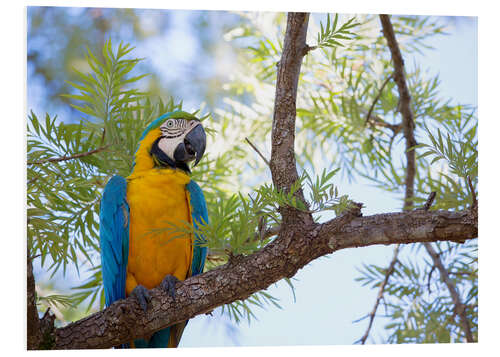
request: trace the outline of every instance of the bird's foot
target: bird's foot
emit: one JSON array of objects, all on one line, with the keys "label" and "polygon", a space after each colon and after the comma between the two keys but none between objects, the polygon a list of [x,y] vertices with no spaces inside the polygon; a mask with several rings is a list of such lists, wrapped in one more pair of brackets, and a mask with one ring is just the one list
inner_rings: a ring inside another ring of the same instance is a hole
[{"label": "bird's foot", "polygon": [[172,275],[166,275],[162,282],[161,281],[160,287],[175,300],[175,286],[178,281],[179,283],[179,279]]},{"label": "bird's foot", "polygon": [[147,310],[148,303],[151,301],[151,296],[149,290],[142,285],[138,285],[131,291],[131,296],[134,296],[145,313]]}]

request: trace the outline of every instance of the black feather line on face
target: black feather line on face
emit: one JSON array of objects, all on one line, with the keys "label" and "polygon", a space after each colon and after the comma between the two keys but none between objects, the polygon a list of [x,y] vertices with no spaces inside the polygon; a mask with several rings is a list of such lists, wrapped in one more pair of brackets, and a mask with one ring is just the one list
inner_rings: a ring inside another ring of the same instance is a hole
[{"label": "black feather line on face", "polygon": [[190,169],[186,163],[182,162],[177,162],[172,159],[167,155],[159,148],[158,144],[162,137],[155,140],[150,150],[150,154],[152,157],[156,167],[165,168],[165,167],[178,168],[189,173],[191,173]]}]

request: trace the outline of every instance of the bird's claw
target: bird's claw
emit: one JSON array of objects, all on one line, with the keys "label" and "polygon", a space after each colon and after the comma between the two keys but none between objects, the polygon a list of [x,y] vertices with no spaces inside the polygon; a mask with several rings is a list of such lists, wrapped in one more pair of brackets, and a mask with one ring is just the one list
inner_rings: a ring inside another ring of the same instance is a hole
[{"label": "bird's claw", "polygon": [[148,303],[151,301],[151,296],[149,290],[145,288],[145,287],[141,285],[138,285],[132,290],[131,295],[134,296],[145,313],[147,310]]},{"label": "bird's claw", "polygon": [[179,279],[172,275],[166,275],[162,282],[161,282],[160,286],[166,293],[172,297],[175,302],[175,286],[178,281],[179,283]]}]

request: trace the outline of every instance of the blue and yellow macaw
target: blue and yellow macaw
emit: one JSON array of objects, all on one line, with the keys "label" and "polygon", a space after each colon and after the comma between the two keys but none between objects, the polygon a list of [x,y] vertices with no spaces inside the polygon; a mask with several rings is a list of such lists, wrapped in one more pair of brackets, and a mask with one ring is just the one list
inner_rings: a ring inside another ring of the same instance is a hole
[{"label": "blue and yellow macaw", "polygon": [[[132,172],[127,178],[115,176],[110,179],[105,188],[101,202],[100,213],[100,237],[102,272],[106,306],[119,299],[134,295],[145,312],[151,298],[148,290],[160,286],[174,298],[175,292],[175,283],[202,272],[208,248],[199,246],[204,237],[197,237],[168,230],[169,225],[180,225],[184,222],[189,222],[196,227],[208,220],[205,198],[199,186],[189,176],[190,170],[188,162],[195,160],[194,166],[200,161],[206,146],[206,135],[201,123],[194,115],[181,111],[174,111],[163,115],[151,123],[145,130],[139,142]],[[148,339],[138,339],[122,347],[144,348],[149,347],[177,347],[187,321],[156,332]]]}]

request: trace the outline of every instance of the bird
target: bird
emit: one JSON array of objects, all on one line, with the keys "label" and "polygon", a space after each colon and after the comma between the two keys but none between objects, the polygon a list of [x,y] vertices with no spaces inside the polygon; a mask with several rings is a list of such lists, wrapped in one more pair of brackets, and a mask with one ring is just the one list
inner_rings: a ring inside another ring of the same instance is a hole
[{"label": "bird", "polygon": [[[110,178],[104,189],[100,205],[100,241],[102,276],[106,307],[118,300],[133,296],[146,313],[151,299],[149,290],[159,286],[175,299],[175,283],[203,272],[207,251],[203,235],[176,231],[170,228],[187,223],[197,228],[208,223],[207,207],[203,192],[198,184],[190,178],[191,170],[188,163],[194,161],[193,168],[200,162],[206,147],[206,134],[201,122],[195,115],[180,110],[176,110],[162,115],[151,123],[142,133],[135,153],[132,171],[127,178],[117,175]],[[178,347],[187,320],[158,331],[149,336],[131,341],[117,348],[155,348]]]}]

